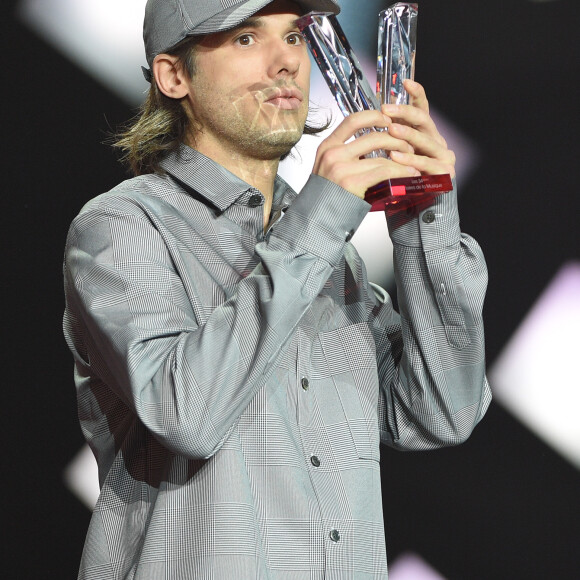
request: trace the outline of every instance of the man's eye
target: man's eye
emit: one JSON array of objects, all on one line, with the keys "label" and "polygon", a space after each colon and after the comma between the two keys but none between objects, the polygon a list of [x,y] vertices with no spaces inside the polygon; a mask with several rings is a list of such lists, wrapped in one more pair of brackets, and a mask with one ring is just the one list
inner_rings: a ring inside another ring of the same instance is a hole
[{"label": "man's eye", "polygon": [[286,39],[287,43],[293,45],[298,45],[302,44],[303,40],[303,36],[299,33],[291,33]]},{"label": "man's eye", "polygon": [[247,34],[246,34],[239,36],[236,40],[237,43],[243,46],[249,46],[255,43],[254,39],[251,35]]}]

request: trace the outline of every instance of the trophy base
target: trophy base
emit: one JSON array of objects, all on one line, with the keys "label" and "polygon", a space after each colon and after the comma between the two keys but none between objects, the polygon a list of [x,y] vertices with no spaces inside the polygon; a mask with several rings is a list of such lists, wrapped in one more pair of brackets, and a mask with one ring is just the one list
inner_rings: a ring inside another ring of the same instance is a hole
[{"label": "trophy base", "polygon": [[365,200],[371,204],[371,211],[386,211],[390,214],[402,212],[415,213],[430,206],[439,195],[452,191],[453,187],[450,175],[427,175],[416,177],[392,179],[378,184],[366,191]]}]

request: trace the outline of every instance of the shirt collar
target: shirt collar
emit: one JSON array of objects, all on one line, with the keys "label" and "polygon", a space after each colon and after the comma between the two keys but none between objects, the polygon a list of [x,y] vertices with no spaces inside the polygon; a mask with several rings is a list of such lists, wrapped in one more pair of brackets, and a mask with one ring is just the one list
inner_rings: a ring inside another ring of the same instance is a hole
[{"label": "shirt collar", "polygon": [[[247,194],[249,190],[260,193],[256,189],[208,157],[184,144],[181,144],[178,150],[167,155],[160,163],[161,167],[169,174],[206,199],[222,212],[238,201],[243,195],[247,199]],[[276,176],[274,186],[273,211],[280,211],[288,207],[297,196],[296,192],[279,176]]]}]

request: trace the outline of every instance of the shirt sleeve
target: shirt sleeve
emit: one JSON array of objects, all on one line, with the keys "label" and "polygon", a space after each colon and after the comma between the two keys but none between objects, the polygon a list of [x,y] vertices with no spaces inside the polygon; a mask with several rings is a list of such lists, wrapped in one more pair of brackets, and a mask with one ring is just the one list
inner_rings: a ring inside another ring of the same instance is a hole
[{"label": "shirt sleeve", "polygon": [[[65,333],[76,360],[77,386],[94,380],[94,375],[124,403],[166,448],[191,459],[208,458],[218,451],[243,412],[268,379],[283,348],[309,306],[318,295],[336,264],[341,261],[348,232],[356,229],[368,211],[368,204],[321,177],[312,176],[300,195],[266,239],[255,247],[260,260],[254,271],[236,284],[234,293],[202,320],[193,313],[204,309],[185,280],[204,270],[203,255],[172,251],[160,221],[132,195],[104,196],[92,204],[73,221],[67,242],[64,265],[66,298]],[[82,411],[88,415],[99,401],[92,402]]]},{"label": "shirt sleeve", "polygon": [[411,220],[392,215],[386,216],[393,245],[399,313],[395,312],[387,294],[375,290],[376,299],[380,305],[375,309],[373,319],[381,393],[379,404],[379,420],[382,442],[396,448],[406,450],[428,449],[461,443],[468,437],[485,412],[491,400],[491,394],[485,374],[484,334],[482,312],[487,280],[487,270],[483,254],[476,240],[460,232],[455,186],[452,192],[439,196],[433,205]]}]

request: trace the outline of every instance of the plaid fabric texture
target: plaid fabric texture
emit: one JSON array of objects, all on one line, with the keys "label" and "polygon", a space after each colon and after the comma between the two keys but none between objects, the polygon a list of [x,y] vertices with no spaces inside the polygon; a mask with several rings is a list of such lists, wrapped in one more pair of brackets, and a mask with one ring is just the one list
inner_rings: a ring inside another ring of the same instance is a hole
[{"label": "plaid fabric texture", "polygon": [[379,464],[379,441],[400,449],[428,449],[462,442],[482,416],[491,398],[485,377],[481,311],[486,283],[486,266],[476,241],[460,233],[455,192],[440,197],[431,209],[436,220],[415,219],[392,230],[401,314],[395,312],[387,293],[368,284],[364,265],[347,239],[368,212],[368,204],[322,178],[313,175],[298,197],[281,179],[276,182],[273,214],[283,216],[264,235],[262,194],[203,156],[185,146],[163,163],[167,174],[136,177],[88,203],[73,222],[67,242],[64,269],[66,294],[65,335],[74,356],[80,423],[98,462],[101,492],[89,526],[79,578],[98,579],[374,580],[387,578]]}]

